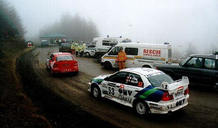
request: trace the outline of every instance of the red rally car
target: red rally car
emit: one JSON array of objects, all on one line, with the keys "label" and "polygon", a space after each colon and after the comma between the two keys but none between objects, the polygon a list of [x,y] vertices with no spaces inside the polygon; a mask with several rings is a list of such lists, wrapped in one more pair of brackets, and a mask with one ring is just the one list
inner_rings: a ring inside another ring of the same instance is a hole
[{"label": "red rally car", "polygon": [[71,53],[62,52],[58,52],[56,53],[52,53],[50,57],[47,60],[46,64],[47,70],[48,68],[51,74],[64,73],[69,73],[71,72],[78,73],[79,69],[77,60],[75,59]]}]

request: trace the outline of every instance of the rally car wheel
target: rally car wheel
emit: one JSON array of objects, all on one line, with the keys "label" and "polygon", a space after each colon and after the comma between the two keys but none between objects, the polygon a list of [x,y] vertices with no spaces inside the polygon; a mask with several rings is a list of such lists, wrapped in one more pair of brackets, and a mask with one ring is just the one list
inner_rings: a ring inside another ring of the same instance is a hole
[{"label": "rally car wheel", "polygon": [[141,101],[137,101],[135,104],[134,109],[135,107],[135,112],[139,115],[141,116],[146,115],[150,113],[149,109],[145,103]]},{"label": "rally car wheel", "polygon": [[93,86],[91,90],[92,96],[97,99],[100,98],[101,93],[99,87],[95,86]]}]

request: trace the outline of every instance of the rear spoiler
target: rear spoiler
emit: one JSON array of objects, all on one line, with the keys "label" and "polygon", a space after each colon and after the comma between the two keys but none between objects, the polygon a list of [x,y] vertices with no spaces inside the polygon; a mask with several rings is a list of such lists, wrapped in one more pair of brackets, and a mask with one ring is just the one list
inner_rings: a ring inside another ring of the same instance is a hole
[{"label": "rear spoiler", "polygon": [[189,80],[187,76],[182,76],[182,79],[178,80],[173,83],[170,84],[166,82],[163,82],[159,88],[159,89],[169,91],[169,93],[174,90],[181,86],[184,86],[182,87],[190,85],[189,84]]}]

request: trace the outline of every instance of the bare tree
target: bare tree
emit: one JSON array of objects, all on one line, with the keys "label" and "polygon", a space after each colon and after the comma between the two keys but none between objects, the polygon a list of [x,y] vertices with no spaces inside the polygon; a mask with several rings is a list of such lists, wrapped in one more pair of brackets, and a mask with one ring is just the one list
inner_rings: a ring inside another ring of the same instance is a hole
[{"label": "bare tree", "polygon": [[19,39],[23,39],[24,35],[24,30],[19,17],[17,14],[16,10],[11,6],[9,6],[9,4],[2,0],[0,0],[0,40]]},{"label": "bare tree", "polygon": [[40,36],[50,34],[60,33],[61,34],[65,34],[67,37],[77,41],[91,41],[93,38],[94,37],[98,36],[98,31],[96,25],[91,21],[87,21],[87,20],[83,18],[78,15],[73,16],[69,14],[64,14],[61,18],[61,20],[60,21],[53,24],[49,26],[43,28],[40,32]]}]

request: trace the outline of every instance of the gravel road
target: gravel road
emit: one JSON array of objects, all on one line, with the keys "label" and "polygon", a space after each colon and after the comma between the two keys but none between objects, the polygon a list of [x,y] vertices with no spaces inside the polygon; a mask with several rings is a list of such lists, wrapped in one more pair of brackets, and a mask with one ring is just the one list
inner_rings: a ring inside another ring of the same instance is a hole
[{"label": "gravel road", "polygon": [[190,97],[189,104],[184,110],[173,113],[166,115],[152,115],[148,117],[138,117],[130,108],[122,106],[116,103],[107,100],[103,100],[97,101],[91,97],[87,90],[88,82],[94,77],[101,74],[106,74],[115,72],[116,71],[105,70],[95,59],[91,58],[81,57],[76,57],[79,62],[79,74],[73,76],[65,75],[54,77],[50,76],[46,70],[45,63],[46,59],[50,53],[58,51],[59,50],[55,47],[51,48],[38,48],[32,52],[35,56],[33,65],[34,71],[43,82],[44,86],[48,88],[58,95],[62,97],[76,105],[78,105],[84,110],[94,115],[119,127],[139,128],[143,127],[162,128],[201,128],[218,128],[218,91],[204,87],[192,86],[190,89]]}]

